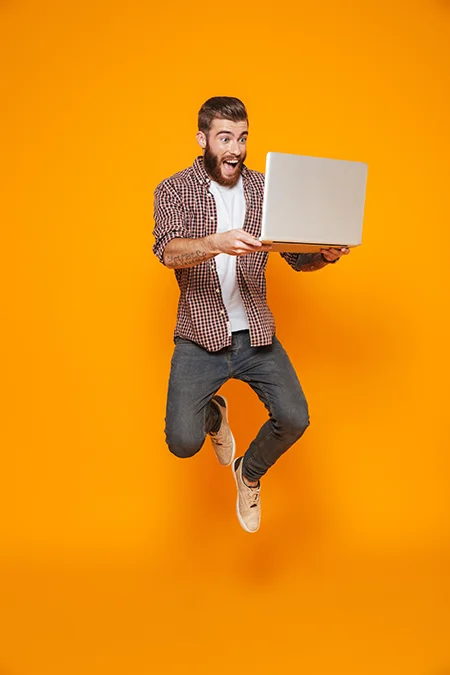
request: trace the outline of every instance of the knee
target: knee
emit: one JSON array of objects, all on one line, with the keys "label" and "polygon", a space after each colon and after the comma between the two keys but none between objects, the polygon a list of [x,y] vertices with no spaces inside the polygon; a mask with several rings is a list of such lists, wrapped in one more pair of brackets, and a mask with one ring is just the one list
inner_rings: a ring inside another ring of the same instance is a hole
[{"label": "knee", "polygon": [[294,442],[302,436],[310,425],[310,419],[307,405],[305,403],[304,405],[294,406],[285,410],[278,416],[276,421],[280,434],[287,438],[292,442]]},{"label": "knee", "polygon": [[178,432],[166,432],[166,441],[170,452],[179,458],[183,459],[192,457],[199,452],[203,444],[203,439],[197,439],[188,435],[184,435]]}]

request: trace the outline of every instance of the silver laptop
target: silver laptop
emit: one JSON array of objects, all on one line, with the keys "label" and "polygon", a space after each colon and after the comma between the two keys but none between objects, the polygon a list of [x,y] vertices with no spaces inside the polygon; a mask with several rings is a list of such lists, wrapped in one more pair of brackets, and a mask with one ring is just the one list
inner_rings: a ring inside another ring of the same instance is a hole
[{"label": "silver laptop", "polygon": [[261,241],[272,245],[273,251],[316,252],[325,247],[354,247],[362,244],[362,233],[367,173],[367,164],[360,162],[269,152],[266,161],[266,172],[262,222]]}]

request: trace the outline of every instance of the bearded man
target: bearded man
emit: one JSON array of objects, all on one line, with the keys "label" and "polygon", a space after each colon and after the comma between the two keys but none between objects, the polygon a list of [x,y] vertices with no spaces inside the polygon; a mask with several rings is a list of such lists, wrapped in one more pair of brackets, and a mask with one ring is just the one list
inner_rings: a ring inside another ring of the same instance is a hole
[{"label": "bearded man", "polygon": [[[237,517],[244,530],[253,533],[259,529],[261,517],[260,480],[274,464],[304,433],[309,425],[308,405],[294,369],[287,354],[275,333],[275,322],[266,300],[265,270],[270,248],[260,242],[264,185],[264,175],[245,166],[249,124],[246,108],[240,100],[232,97],[214,97],[205,102],[199,110],[197,140],[203,152],[191,166],[160,183],[155,190],[154,253],[165,266],[175,271],[180,293],[168,390],[165,433],[169,450],[179,458],[191,458],[201,449],[208,434],[218,460],[222,466],[231,466],[237,489]],[[227,399],[216,392],[231,378],[248,383],[266,407],[269,416],[246,451],[235,459],[236,444],[229,424]],[[279,253],[294,271],[315,271],[335,262],[350,250],[330,248],[314,254]]]}]

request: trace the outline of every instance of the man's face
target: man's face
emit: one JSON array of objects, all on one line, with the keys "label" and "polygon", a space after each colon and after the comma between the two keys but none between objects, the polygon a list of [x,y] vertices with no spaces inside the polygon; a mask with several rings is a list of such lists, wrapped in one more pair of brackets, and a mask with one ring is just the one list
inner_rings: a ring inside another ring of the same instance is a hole
[{"label": "man's face", "polygon": [[232,187],[238,182],[246,155],[246,145],[248,134],[248,125],[247,121],[237,122],[221,119],[214,119],[208,134],[201,137],[205,139],[204,158],[204,165],[207,172],[213,180],[223,186]]}]

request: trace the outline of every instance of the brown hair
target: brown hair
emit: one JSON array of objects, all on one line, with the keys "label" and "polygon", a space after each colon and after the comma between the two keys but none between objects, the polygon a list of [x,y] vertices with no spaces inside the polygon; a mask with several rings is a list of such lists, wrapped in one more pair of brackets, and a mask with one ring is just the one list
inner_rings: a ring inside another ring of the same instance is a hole
[{"label": "brown hair", "polygon": [[246,109],[243,103],[239,99],[232,97],[214,97],[207,100],[200,109],[198,115],[198,126],[199,130],[208,133],[211,127],[211,123],[215,118],[224,119],[236,122],[245,121],[248,123],[248,117]]}]

